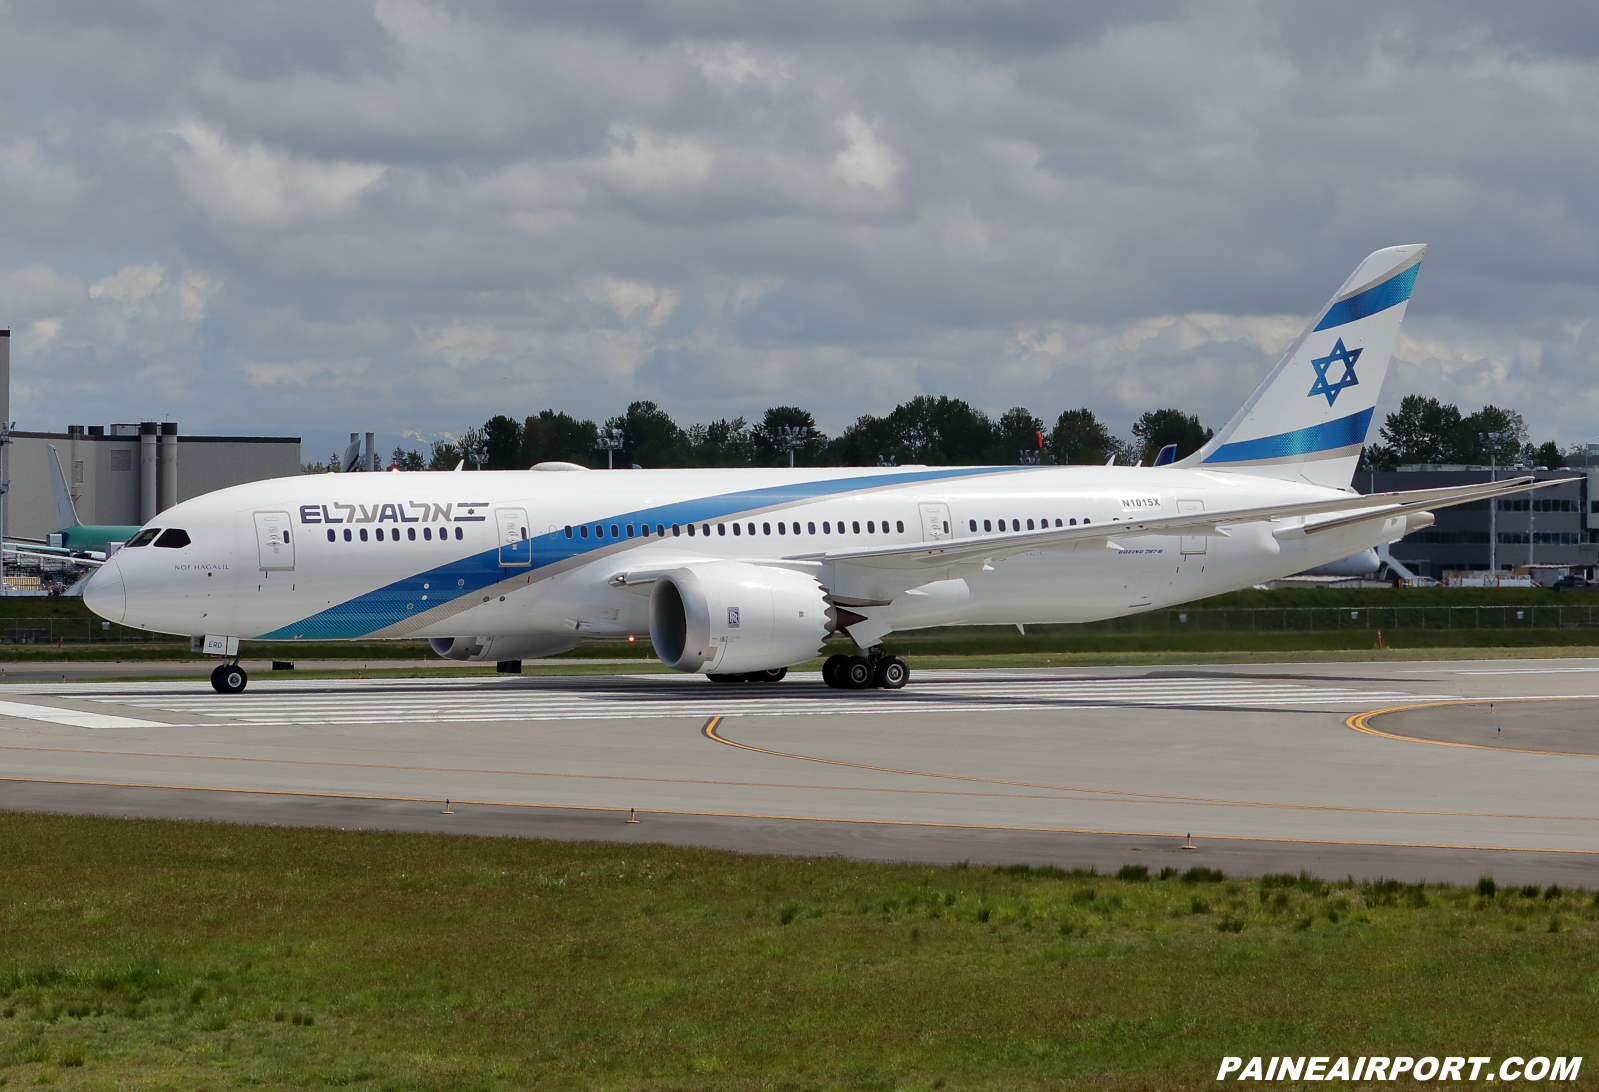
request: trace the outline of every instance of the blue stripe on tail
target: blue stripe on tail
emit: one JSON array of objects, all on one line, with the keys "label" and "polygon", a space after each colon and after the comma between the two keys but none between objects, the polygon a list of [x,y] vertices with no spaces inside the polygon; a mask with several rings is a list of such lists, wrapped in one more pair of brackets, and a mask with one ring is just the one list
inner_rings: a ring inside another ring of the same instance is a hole
[{"label": "blue stripe on tail", "polygon": [[1410,299],[1421,262],[1418,262],[1393,277],[1366,290],[1334,304],[1315,327],[1316,331],[1337,327],[1380,312]]},{"label": "blue stripe on tail", "polygon": [[1370,408],[1330,422],[1293,431],[1224,445],[1203,460],[1204,465],[1218,463],[1248,463],[1295,456],[1307,455],[1363,443],[1375,410]]}]

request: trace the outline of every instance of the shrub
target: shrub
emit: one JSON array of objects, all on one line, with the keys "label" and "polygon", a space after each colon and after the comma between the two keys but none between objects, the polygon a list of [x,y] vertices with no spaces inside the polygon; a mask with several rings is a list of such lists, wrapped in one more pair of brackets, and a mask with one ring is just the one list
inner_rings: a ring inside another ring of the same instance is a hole
[{"label": "shrub", "polygon": [[1211,909],[1210,904],[1204,899],[1198,896],[1194,896],[1191,901],[1190,912],[1195,915],[1202,914],[1208,914]]},{"label": "shrub", "polygon": [[1141,883],[1150,881],[1148,866],[1127,864],[1118,869],[1117,878],[1124,882]]},{"label": "shrub", "polygon": [[1243,930],[1245,922],[1242,916],[1226,915],[1217,924],[1217,931],[1228,933],[1239,933]]},{"label": "shrub", "polygon": [[1189,884],[1223,882],[1226,878],[1225,874],[1219,870],[1213,870],[1205,867],[1197,866],[1189,869],[1181,875],[1182,882]]},{"label": "shrub", "polygon": [[798,907],[794,904],[788,904],[781,908],[778,918],[779,923],[786,926],[794,921],[798,913]]},{"label": "shrub", "polygon": [[1558,884],[1551,884],[1545,891],[1543,896],[1546,901],[1550,901],[1560,898],[1564,893]]},{"label": "shrub", "polygon": [[1492,898],[1496,896],[1497,886],[1492,876],[1484,875],[1479,878],[1476,889],[1478,894],[1483,897]]},{"label": "shrub", "polygon": [[1093,902],[1096,897],[1096,890],[1090,887],[1088,888],[1080,888],[1072,893],[1071,900],[1073,903],[1082,904],[1088,904]]}]

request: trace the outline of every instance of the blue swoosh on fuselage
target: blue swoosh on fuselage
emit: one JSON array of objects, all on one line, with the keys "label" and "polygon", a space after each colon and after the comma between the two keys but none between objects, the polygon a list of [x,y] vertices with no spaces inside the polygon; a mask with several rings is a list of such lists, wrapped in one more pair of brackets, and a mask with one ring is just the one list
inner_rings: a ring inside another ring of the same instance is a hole
[{"label": "blue swoosh on fuselage", "polygon": [[[508,570],[500,564],[500,547],[455,560],[356,597],[256,638],[262,640],[332,640],[360,638],[418,614],[417,606],[428,611],[482,591],[504,580]],[[933,470],[794,483],[698,498],[587,520],[588,524],[661,524],[667,526],[722,520],[733,515],[814,501],[827,496],[907,484],[1033,469],[1001,466]],[[626,539],[567,538],[562,530],[528,539],[530,564],[520,562],[512,571],[518,578],[625,541],[641,545],[662,541],[657,537]]]}]

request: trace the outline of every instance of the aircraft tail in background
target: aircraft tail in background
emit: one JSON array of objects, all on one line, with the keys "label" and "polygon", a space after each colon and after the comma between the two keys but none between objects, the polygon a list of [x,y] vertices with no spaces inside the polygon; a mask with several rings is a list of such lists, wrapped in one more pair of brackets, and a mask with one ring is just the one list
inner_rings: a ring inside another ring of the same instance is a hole
[{"label": "aircraft tail in background", "polygon": [[56,523],[58,532],[81,525],[66,484],[55,445],[47,445]]},{"label": "aircraft tail in background", "polygon": [[1278,478],[1337,488],[1348,488],[1367,437],[1393,349],[1426,246],[1415,244],[1380,249],[1368,256],[1318,314],[1229,423],[1199,451],[1174,464],[1187,469],[1211,469]]}]

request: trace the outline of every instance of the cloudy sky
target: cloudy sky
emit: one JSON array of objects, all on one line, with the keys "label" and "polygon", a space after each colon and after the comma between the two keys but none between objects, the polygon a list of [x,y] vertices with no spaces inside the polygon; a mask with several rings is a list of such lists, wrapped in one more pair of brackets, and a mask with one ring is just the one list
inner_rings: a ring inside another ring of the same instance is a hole
[{"label": "cloudy sky", "polygon": [[1384,401],[1418,390],[1474,408],[1487,401],[1520,409],[1537,440],[1598,441],[1599,14],[1579,3],[1126,3],[680,0],[551,3],[310,0],[198,5],[157,0],[0,0],[8,47],[0,75],[0,323],[13,328],[13,417],[26,429],[172,416],[187,433],[301,434],[307,459],[324,457],[353,430],[378,432],[383,449],[457,433],[499,411],[521,416],[550,406],[597,418],[649,397],[686,423],[797,402],[830,431],[919,393],[954,394],[996,413],[1019,403],[1046,417],[1086,404],[1123,433],[1141,410],[1175,404],[1218,427],[1363,255],[1384,244],[1430,242]]}]

